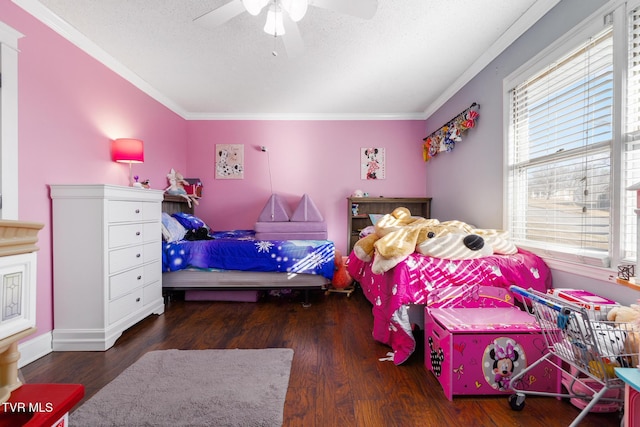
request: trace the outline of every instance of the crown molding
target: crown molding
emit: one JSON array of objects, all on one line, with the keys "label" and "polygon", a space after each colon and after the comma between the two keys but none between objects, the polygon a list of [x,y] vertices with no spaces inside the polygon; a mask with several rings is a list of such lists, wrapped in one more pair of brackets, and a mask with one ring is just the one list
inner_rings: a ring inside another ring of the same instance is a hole
[{"label": "crown molding", "polygon": [[275,114],[265,113],[244,113],[240,114],[230,113],[190,113],[185,116],[185,120],[253,120],[276,121],[280,120],[287,121],[362,121],[389,120],[426,120],[424,113],[398,113],[344,114],[303,113],[279,113]]}]

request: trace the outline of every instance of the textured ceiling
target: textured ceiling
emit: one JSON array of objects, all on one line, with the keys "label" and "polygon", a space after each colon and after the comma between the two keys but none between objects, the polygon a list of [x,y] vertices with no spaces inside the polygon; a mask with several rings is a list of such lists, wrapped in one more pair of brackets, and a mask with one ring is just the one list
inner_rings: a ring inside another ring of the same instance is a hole
[{"label": "textured ceiling", "polygon": [[298,26],[305,46],[302,55],[288,57],[281,41],[263,32],[265,13],[255,17],[244,12],[218,28],[207,28],[194,22],[195,18],[224,4],[229,0],[13,0],[19,5],[119,72],[185,118],[247,118],[251,117],[314,118],[423,118],[461,85],[531,25],[559,0],[379,0],[374,19],[366,20],[312,6]]}]

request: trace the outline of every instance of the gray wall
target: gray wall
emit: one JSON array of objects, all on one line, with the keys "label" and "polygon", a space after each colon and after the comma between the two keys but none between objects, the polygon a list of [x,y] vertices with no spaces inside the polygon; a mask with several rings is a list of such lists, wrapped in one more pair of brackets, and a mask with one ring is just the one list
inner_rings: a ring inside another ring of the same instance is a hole
[{"label": "gray wall", "polygon": [[457,143],[455,149],[449,153],[440,153],[426,164],[427,194],[433,198],[432,216],[442,220],[459,219],[483,228],[502,228],[503,208],[503,79],[604,4],[606,0],[563,0],[537,23],[517,40],[433,114],[427,120],[426,130],[428,134],[436,130],[474,102],[480,103],[479,119],[475,128],[465,133],[462,142]]},{"label": "gray wall", "polygon": [[[427,120],[426,135],[436,130],[474,102],[480,103],[480,115],[476,127],[468,131],[452,152],[439,154],[425,164],[427,180],[427,195],[433,198],[431,216],[441,220],[458,219],[482,228],[503,228],[503,79],[607,2],[603,0],[563,0],[537,23],[517,40],[433,114]],[[585,289],[627,304],[636,302],[640,293],[625,287],[553,270],[554,287],[569,287]]]}]

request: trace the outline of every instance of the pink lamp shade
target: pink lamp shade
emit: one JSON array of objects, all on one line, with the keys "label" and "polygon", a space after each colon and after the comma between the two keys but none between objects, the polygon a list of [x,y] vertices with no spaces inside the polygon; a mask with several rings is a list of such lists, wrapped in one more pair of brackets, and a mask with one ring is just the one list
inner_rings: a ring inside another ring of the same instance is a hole
[{"label": "pink lamp shade", "polygon": [[137,139],[123,138],[113,140],[112,145],[112,159],[116,162],[129,163],[129,186],[134,186],[134,181],[132,173],[132,163],[144,163],[144,158],[143,141]]},{"label": "pink lamp shade", "polygon": [[112,143],[112,159],[117,162],[134,163],[144,163],[144,156],[143,141],[138,139],[124,138],[114,139]]}]

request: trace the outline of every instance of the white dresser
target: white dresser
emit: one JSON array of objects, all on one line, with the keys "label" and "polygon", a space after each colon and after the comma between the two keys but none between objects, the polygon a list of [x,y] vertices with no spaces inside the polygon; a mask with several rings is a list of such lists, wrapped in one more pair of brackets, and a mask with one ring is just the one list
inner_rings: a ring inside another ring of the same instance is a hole
[{"label": "white dresser", "polygon": [[161,213],[163,191],[110,185],[50,185],[53,208],[53,266],[54,314],[53,351],[104,351],[112,346],[123,331],[151,314],[163,314],[161,250]]}]

